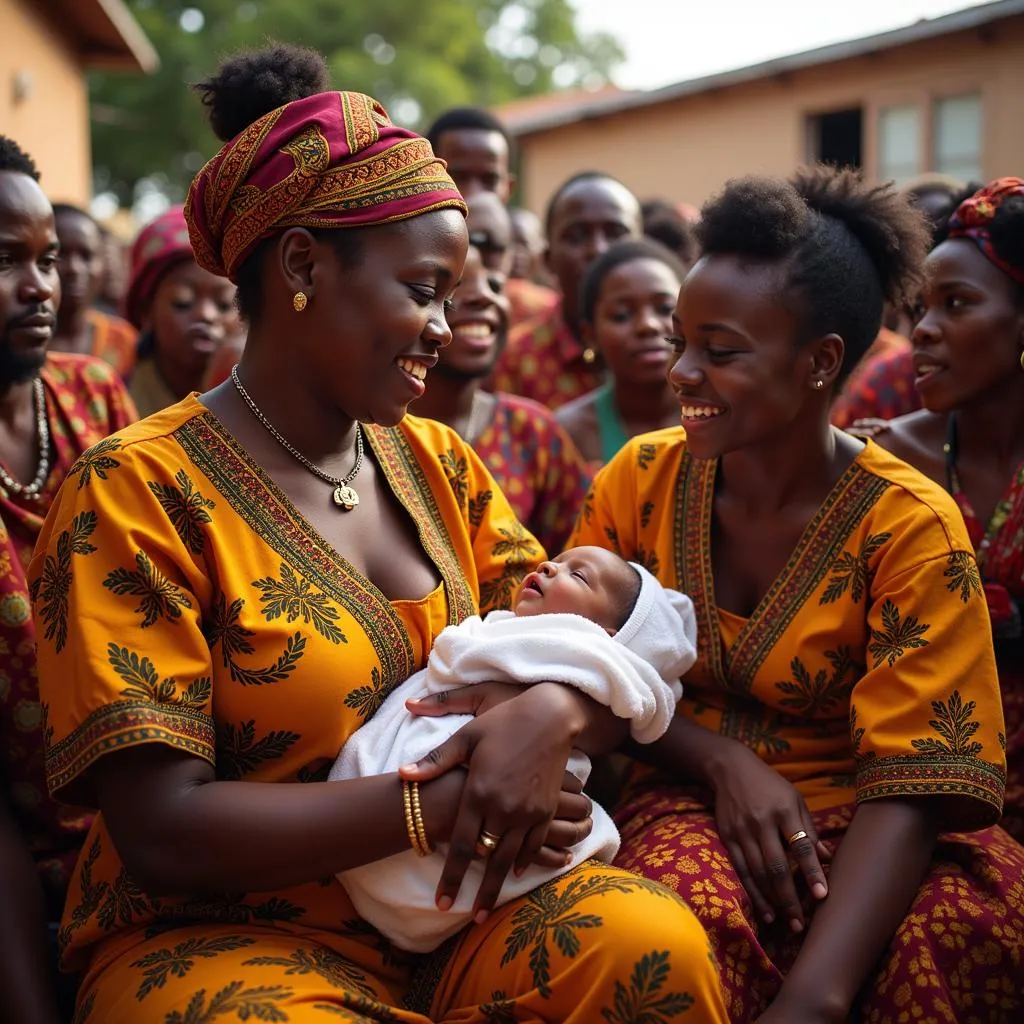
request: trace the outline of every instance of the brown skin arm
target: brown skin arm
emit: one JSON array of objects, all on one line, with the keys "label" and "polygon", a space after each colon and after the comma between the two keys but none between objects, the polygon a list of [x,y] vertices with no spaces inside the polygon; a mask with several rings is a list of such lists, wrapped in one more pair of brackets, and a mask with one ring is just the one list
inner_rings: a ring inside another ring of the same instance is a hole
[{"label": "brown skin arm", "polygon": [[4,796],[0,801],[0,944],[3,954],[0,958],[0,1022],[12,1024],[59,1024],[59,1017],[53,995],[55,986],[47,941],[47,927],[42,890],[34,864],[20,832],[11,815]]},{"label": "brown skin arm", "polygon": [[877,800],[859,806],[835,856],[830,876],[830,895],[816,909],[810,930],[774,1004],[758,1019],[758,1024],[803,1024],[846,1021],[858,992],[903,920],[923,880],[939,834],[934,809],[926,800]]},{"label": "brown skin arm", "polygon": [[[829,890],[821,863],[830,859],[830,852],[818,839],[813,821],[800,792],[746,746],[677,715],[663,738],[651,745],[630,744],[627,752],[679,779],[690,779],[704,784],[712,790],[717,830],[758,917],[770,924],[780,912],[793,931],[801,932],[807,921],[790,870],[790,857],[797,862],[806,885],[816,900],[824,900]],[[807,837],[790,845],[787,838],[802,830]]]},{"label": "brown skin arm", "polygon": [[[98,802],[118,852],[129,872],[151,893],[212,894],[225,891],[264,892],[299,885],[409,849],[400,782],[396,774],[336,782],[287,784],[216,781],[213,767],[201,759],[155,744],[105,755],[93,768]],[[421,788],[421,803],[428,836],[433,843],[447,839],[466,775],[460,770]]]},{"label": "brown skin arm", "polygon": [[481,831],[486,830],[502,839],[489,857],[474,907],[477,922],[483,921],[496,903],[503,882],[510,870],[522,871],[539,856],[545,844],[550,845],[553,799],[563,782],[565,765],[573,746],[592,756],[606,752],[622,743],[629,724],[578,691],[556,683],[541,683],[525,688],[486,683],[448,692],[443,700],[411,702],[406,707],[420,715],[440,715],[458,712],[479,715],[419,762],[401,767],[402,777],[422,781],[441,778],[459,764],[469,766],[470,778],[462,793],[458,817],[452,829],[450,847],[437,892],[439,906],[446,908],[457,896]]},{"label": "brown skin arm", "polygon": [[[204,761],[155,743],[105,756],[92,768],[98,801],[117,849],[128,870],[152,893],[260,892],[292,887],[409,849],[400,780],[396,774],[339,782],[286,784],[216,781],[213,767]],[[424,772],[419,791],[427,835],[433,844],[450,841],[468,781],[484,795],[500,792],[509,814],[522,816],[538,833],[538,843],[529,860],[549,866],[561,866],[566,848],[590,832],[590,802],[565,775],[565,758],[555,750],[550,736],[574,732],[586,741],[613,743],[614,724],[587,708],[574,716],[567,713],[572,704],[549,691],[530,703],[548,729],[530,727],[530,718],[520,713],[510,722],[479,719],[474,744],[499,766],[473,763],[468,774],[457,760],[441,771]],[[555,783],[542,798],[530,793],[530,780],[552,767]],[[487,893],[480,898],[482,908],[492,906]],[[480,831],[472,832],[471,850]]]}]

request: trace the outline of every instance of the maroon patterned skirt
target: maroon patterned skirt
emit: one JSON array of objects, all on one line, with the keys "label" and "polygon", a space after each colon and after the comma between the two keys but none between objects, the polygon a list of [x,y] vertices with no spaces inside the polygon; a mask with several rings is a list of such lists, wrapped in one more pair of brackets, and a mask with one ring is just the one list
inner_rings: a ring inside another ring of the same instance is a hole
[{"label": "maroon patterned skirt", "polygon": [[[999,827],[972,834],[942,834],[930,869],[907,916],[879,964],[878,972],[865,986],[851,1021],[875,1024],[1022,1024],[1024,1011],[1024,848]],[[710,936],[717,957],[730,1020],[735,1024],[751,1023],[769,1006],[800,949],[801,936],[792,934],[783,920],[767,926],[756,921],[749,901],[716,830],[714,817],[696,804],[691,791],[662,785],[633,791],[616,816],[623,838],[616,864],[671,887],[694,910]],[[845,806],[813,815],[821,839],[835,849],[851,820],[853,807]]]}]

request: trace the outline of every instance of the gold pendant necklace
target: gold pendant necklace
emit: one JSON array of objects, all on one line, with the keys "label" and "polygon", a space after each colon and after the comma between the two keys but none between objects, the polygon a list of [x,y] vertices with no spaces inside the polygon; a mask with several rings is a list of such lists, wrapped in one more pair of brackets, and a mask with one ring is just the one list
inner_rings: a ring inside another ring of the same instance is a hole
[{"label": "gold pendant necklace", "polygon": [[332,477],[314,464],[285,439],[270,422],[258,407],[239,380],[237,363],[231,370],[231,380],[252,413],[276,441],[310,472],[333,487],[333,501],[343,512],[349,512],[359,505],[359,494],[350,484],[361,468],[364,456],[364,446],[361,426],[359,422],[355,421],[355,459],[352,469],[342,478]]}]

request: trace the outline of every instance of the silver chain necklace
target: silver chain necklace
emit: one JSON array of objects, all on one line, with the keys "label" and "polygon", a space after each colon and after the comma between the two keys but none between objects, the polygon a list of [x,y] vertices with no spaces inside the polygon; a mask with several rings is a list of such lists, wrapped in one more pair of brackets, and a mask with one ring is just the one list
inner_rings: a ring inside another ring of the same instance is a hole
[{"label": "silver chain necklace", "polygon": [[355,461],[352,470],[342,478],[332,477],[314,464],[283,437],[262,412],[239,380],[237,363],[231,370],[232,382],[254,416],[279,444],[311,473],[334,488],[333,495],[334,503],[344,512],[352,511],[359,503],[358,493],[350,484],[360,470],[363,462],[364,450],[362,430],[359,421],[355,422]]},{"label": "silver chain necklace", "polygon": [[36,377],[33,383],[33,395],[39,450],[37,471],[31,483],[23,484],[13,479],[4,467],[0,464],[0,484],[9,495],[19,495],[26,498],[37,498],[45,484],[50,472],[50,434],[47,416],[44,386],[41,377]]}]

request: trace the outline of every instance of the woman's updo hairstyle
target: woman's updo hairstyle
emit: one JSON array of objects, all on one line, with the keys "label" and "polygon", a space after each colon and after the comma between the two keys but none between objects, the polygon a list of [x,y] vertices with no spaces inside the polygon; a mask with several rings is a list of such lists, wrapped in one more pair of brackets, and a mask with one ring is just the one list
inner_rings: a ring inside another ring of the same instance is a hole
[{"label": "woman's updo hairstyle", "polygon": [[801,320],[800,344],[834,332],[844,340],[845,352],[836,387],[841,385],[874,341],[881,327],[884,302],[905,303],[915,292],[931,237],[923,216],[891,184],[869,188],[857,171],[820,165],[800,170],[789,180],[753,176],[728,182],[724,190],[703,207],[697,233],[703,255],[730,255],[760,263],[778,263],[783,274],[780,297]]},{"label": "woman's updo hairstyle", "polygon": [[[265,49],[241,51],[222,62],[216,73],[194,86],[207,110],[212,130],[221,142],[227,143],[264,115],[288,103],[331,90],[330,76],[324,57],[315,50],[286,44],[277,44]],[[262,289],[261,277],[265,254],[275,245],[276,238],[268,238],[257,247],[235,273],[237,288],[236,302],[243,317],[250,322],[259,310]],[[315,237],[329,242],[344,266],[353,266],[361,257],[360,228],[349,228],[342,230],[309,232]]]},{"label": "woman's updo hairstyle", "polygon": [[681,283],[688,272],[685,264],[672,250],[653,238],[641,237],[616,243],[590,263],[584,275],[580,288],[580,318],[583,323],[593,324],[602,286],[607,276],[622,265],[642,260],[652,260],[662,263],[674,273]]}]

